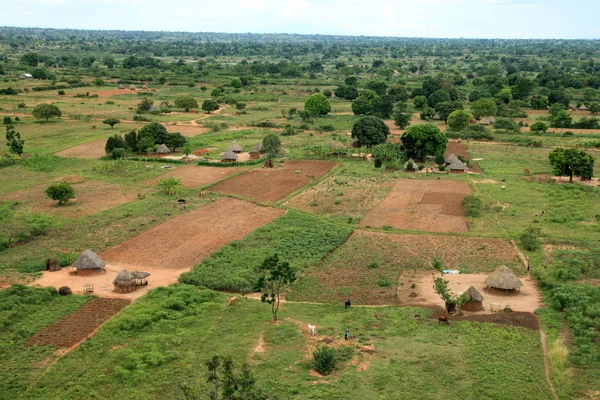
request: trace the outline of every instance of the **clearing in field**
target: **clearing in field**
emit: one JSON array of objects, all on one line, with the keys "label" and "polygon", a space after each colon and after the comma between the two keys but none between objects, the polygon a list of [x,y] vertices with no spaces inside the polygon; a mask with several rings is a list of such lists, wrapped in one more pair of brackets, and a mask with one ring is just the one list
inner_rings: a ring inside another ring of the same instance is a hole
[{"label": "clearing in field", "polygon": [[163,223],[131,239],[121,243],[107,250],[100,255],[107,263],[117,263],[129,265],[143,271],[144,266],[169,269],[187,270],[206,257],[215,250],[232,241],[241,239],[255,229],[271,221],[285,212],[283,210],[267,207],[263,207],[241,200],[229,198],[222,198],[213,202]]},{"label": "clearing in field", "polygon": [[64,204],[59,206],[56,201],[52,200],[46,196],[45,191],[48,185],[39,185],[0,197],[0,200],[11,201],[18,201],[29,207],[34,211],[41,212],[50,212],[68,216],[77,217],[96,213],[133,201],[137,199],[137,193],[120,184],[89,180],[81,183],[72,184],[77,197]]},{"label": "clearing in field", "polygon": [[96,140],[88,142],[78,145],[72,147],[61,151],[56,153],[57,156],[75,158],[97,159],[102,157],[106,155],[105,148],[107,138],[102,139]]},{"label": "clearing in field", "polygon": [[266,202],[272,202],[280,200],[300,189],[304,186],[328,173],[335,163],[327,161],[300,161],[292,160],[284,163],[282,167],[270,169],[261,169],[250,171],[227,180],[216,184],[209,189],[213,191],[238,195]]},{"label": "clearing in field", "polygon": [[196,126],[174,125],[165,125],[169,133],[177,132],[181,133],[184,137],[193,137],[208,132],[208,128],[200,126]]},{"label": "clearing in field", "polygon": [[44,328],[29,340],[26,345],[34,345],[43,346],[50,345],[61,347],[69,348],[79,343],[94,333],[96,329],[106,321],[119,312],[125,307],[130,304],[129,300],[119,299],[114,299],[96,298],[88,302],[76,311],[67,315]]},{"label": "clearing in field", "polygon": [[284,204],[287,206],[321,214],[348,216],[358,220],[386,197],[394,182],[384,178],[369,178],[361,179],[349,177],[336,176],[328,178],[319,184],[304,191]]},{"label": "clearing in field", "polygon": [[475,238],[471,237],[395,234],[355,231],[342,247],[337,249],[326,258],[321,265],[309,272],[307,276],[298,282],[288,299],[293,300],[341,303],[349,297],[355,304],[399,304],[400,300],[397,295],[400,276],[421,275],[425,269],[439,276],[438,272],[432,269],[431,263],[434,258],[440,258],[445,268],[459,270],[466,272],[491,272],[501,265],[506,265],[518,272],[524,272],[524,268],[514,248],[508,241],[501,239]]},{"label": "clearing in field", "polygon": [[219,181],[237,172],[239,170],[235,168],[228,168],[210,167],[190,165],[190,166],[172,168],[165,174],[144,182],[145,185],[156,185],[162,178],[173,177],[181,180],[182,186],[185,188],[196,188]]},{"label": "clearing in field", "polygon": [[422,180],[398,179],[386,198],[381,202],[364,217],[360,225],[380,228],[386,226],[398,229],[415,230],[433,232],[468,232],[468,227],[462,204],[465,195],[473,193],[467,182],[440,180]]}]

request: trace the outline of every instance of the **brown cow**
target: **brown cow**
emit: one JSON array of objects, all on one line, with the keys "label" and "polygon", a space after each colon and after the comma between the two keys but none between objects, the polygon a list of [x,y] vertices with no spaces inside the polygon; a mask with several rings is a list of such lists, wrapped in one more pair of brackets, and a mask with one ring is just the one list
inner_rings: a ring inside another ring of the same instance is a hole
[{"label": "brown cow", "polygon": [[228,306],[232,306],[237,300],[237,297],[233,297],[229,299]]},{"label": "brown cow", "polygon": [[447,316],[439,316],[438,319],[438,324],[442,323],[442,322],[447,324],[448,325],[449,325],[449,321]]}]

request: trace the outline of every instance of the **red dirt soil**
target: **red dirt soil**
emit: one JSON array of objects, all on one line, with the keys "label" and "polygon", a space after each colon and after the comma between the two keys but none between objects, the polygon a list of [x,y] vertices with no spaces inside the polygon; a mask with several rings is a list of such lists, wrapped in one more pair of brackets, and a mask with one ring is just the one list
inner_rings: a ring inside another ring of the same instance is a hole
[{"label": "red dirt soil", "polygon": [[107,138],[92,141],[85,143],[63,150],[59,152],[55,153],[55,155],[63,157],[80,158],[93,159],[97,159],[102,157],[106,155],[105,148]]},{"label": "red dirt soil", "polygon": [[208,132],[208,128],[206,128],[199,126],[194,126],[172,125],[165,125],[168,132],[177,132],[181,133],[184,137],[193,137]]},{"label": "red dirt soil", "polygon": [[50,199],[46,196],[45,192],[47,185],[39,185],[1,197],[0,200],[18,201],[29,207],[34,211],[55,213],[57,214],[78,217],[99,212],[133,201],[137,200],[137,192],[134,192],[122,185],[100,181],[84,181],[86,182],[73,184],[77,198],[59,206],[56,201]]},{"label": "red dirt soil", "polygon": [[185,188],[195,188],[216,182],[229,176],[237,172],[239,170],[235,168],[228,168],[210,167],[190,165],[189,166],[173,168],[167,173],[144,182],[144,185],[156,185],[162,178],[173,177],[181,180],[182,186]]},{"label": "red dirt soil", "polygon": [[31,346],[36,345],[51,345],[68,348],[73,346],[85,339],[90,335],[101,325],[128,305],[130,304],[130,300],[118,299],[95,298],[86,303],[84,306],[72,313],[47,326],[31,338],[26,344]]},{"label": "red dirt soil", "polygon": [[361,226],[381,227],[390,226],[397,229],[418,230],[432,232],[468,232],[468,227],[462,204],[464,196],[473,192],[467,182],[439,180],[421,180],[399,179],[384,200],[367,214],[360,223]]},{"label": "red dirt soil", "polygon": [[300,161],[292,160],[284,163],[282,167],[267,169],[262,168],[250,171],[227,180],[216,184],[210,188],[211,191],[234,194],[266,202],[272,202],[280,200],[300,189],[311,182],[323,176],[328,173],[335,163],[326,161]]},{"label": "red dirt soil", "polygon": [[253,230],[270,222],[285,212],[283,210],[267,207],[262,207],[246,201],[229,198],[221,198],[211,203],[165,222],[131,239],[121,243],[107,250],[99,255],[108,263],[119,263],[133,265],[143,271],[143,266],[171,269],[183,269],[190,268],[201,261],[211,253],[229,242],[241,239]]}]

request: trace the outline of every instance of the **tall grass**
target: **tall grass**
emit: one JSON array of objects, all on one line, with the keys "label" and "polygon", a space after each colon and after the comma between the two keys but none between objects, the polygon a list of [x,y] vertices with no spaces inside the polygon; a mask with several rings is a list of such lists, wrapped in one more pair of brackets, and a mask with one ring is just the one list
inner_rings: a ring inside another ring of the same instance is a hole
[{"label": "tall grass", "polygon": [[559,338],[550,343],[548,350],[549,370],[551,379],[560,398],[570,397],[572,390],[573,371],[570,367],[569,359],[569,351],[568,349]]}]

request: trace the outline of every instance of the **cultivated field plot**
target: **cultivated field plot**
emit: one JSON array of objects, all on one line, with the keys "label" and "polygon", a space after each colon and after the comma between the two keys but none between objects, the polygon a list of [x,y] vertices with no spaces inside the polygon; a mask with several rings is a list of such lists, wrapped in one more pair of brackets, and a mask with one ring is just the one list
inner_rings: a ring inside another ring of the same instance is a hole
[{"label": "cultivated field plot", "polygon": [[283,167],[271,169],[261,169],[250,171],[212,186],[210,190],[217,192],[234,194],[266,202],[272,202],[280,200],[298,190],[304,186],[328,173],[335,163],[327,161],[300,161],[292,160],[284,163]]},{"label": "cultivated field plot", "polygon": [[465,182],[438,180],[420,180],[398,179],[385,199],[381,202],[364,217],[360,225],[380,228],[386,226],[398,229],[417,230],[432,232],[468,232],[468,227],[462,204],[465,195],[472,193],[470,186]]},{"label": "cultivated field plot", "polygon": [[47,212],[76,217],[97,213],[135,200],[137,199],[137,192],[132,191],[123,185],[98,181],[89,180],[81,183],[72,184],[77,197],[64,204],[59,206],[56,201],[52,200],[46,196],[45,191],[48,185],[39,185],[0,197],[0,200],[18,201],[35,211],[42,212]]},{"label": "cultivated field plot", "polygon": [[172,168],[169,172],[152,179],[144,182],[144,185],[156,185],[162,178],[173,177],[182,181],[181,183],[184,188],[195,188],[216,182],[229,176],[237,172],[239,170],[235,168],[230,168],[208,167],[191,165],[189,166]]},{"label": "cultivated field plot", "polygon": [[44,328],[29,340],[25,345],[51,345],[68,348],[75,345],[85,339],[106,321],[119,312],[125,307],[130,304],[130,300],[120,299],[116,299],[97,298],[88,302],[82,307],[73,313],[69,314]]},{"label": "cultivated field plot", "polygon": [[183,269],[189,268],[209,255],[215,250],[232,241],[241,239],[250,232],[283,214],[283,210],[267,207],[261,207],[249,202],[230,198],[222,198],[195,210],[167,221],[131,239],[114,246],[100,255],[107,262],[126,264],[138,267],[148,266],[160,268]]},{"label": "cultivated field plot", "polygon": [[102,157],[106,155],[105,148],[106,143],[107,139],[105,138],[103,139],[95,140],[72,147],[61,151],[56,153],[57,156],[65,157],[78,158],[97,159]]},{"label": "cultivated field plot", "polygon": [[177,132],[181,133],[184,137],[193,137],[208,132],[208,128],[205,128],[201,126],[197,126],[175,125],[165,125],[168,132]]},{"label": "cultivated field plot", "polygon": [[339,176],[335,176],[327,179],[317,185],[306,190],[285,203],[286,206],[313,212],[318,214],[339,215],[349,216],[356,219],[360,219],[370,210],[385,198],[393,185],[393,181],[383,178],[367,178],[363,179]]},{"label": "cultivated field plot", "polygon": [[449,236],[394,234],[355,231],[345,244],[336,250],[297,284],[289,299],[322,302],[342,302],[349,297],[357,304],[398,304],[397,291],[398,279],[401,274],[420,274],[424,269],[439,275],[437,271],[432,270],[431,261],[436,257],[443,261],[444,268],[475,272],[491,272],[500,265],[507,265],[517,271],[525,272],[514,248],[504,239],[495,239]]}]

